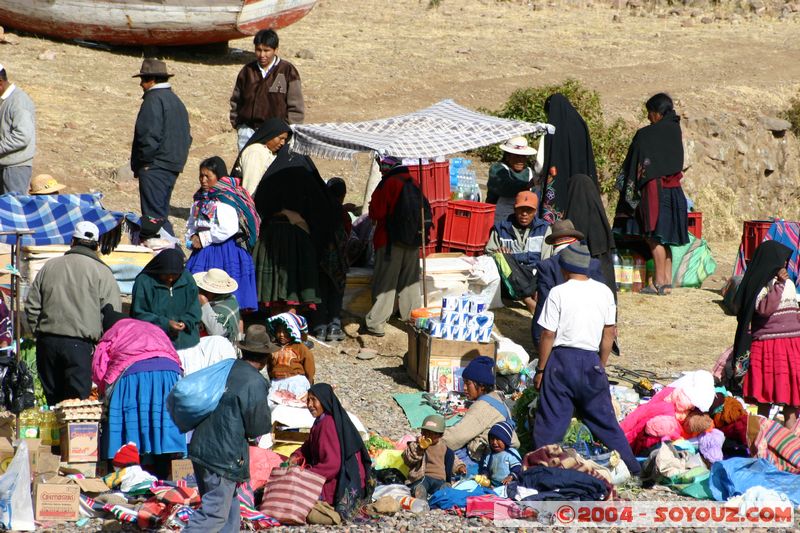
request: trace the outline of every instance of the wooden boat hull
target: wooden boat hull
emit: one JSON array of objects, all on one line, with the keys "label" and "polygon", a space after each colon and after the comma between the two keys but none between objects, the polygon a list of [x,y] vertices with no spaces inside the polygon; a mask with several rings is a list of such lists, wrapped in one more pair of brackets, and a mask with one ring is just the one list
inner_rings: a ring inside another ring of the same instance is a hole
[{"label": "wooden boat hull", "polygon": [[184,45],[217,43],[252,35],[261,29],[285,27],[302,18],[313,8],[317,0],[0,0],[0,26],[63,39],[78,39],[122,45]]}]

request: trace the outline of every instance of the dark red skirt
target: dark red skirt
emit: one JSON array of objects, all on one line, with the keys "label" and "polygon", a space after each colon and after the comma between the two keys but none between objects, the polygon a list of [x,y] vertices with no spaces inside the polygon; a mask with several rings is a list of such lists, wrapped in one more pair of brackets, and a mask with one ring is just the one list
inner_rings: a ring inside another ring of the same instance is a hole
[{"label": "dark red skirt", "polygon": [[800,337],[759,340],[754,340],[751,345],[750,366],[743,383],[743,397],[761,403],[777,404],[800,407]]}]

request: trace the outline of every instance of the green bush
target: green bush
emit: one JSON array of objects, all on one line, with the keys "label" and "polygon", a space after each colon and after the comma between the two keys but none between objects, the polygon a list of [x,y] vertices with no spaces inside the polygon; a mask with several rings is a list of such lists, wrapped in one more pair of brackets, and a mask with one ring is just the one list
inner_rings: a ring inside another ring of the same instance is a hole
[{"label": "green bush", "polygon": [[[515,90],[501,109],[495,111],[481,110],[495,116],[532,122],[547,122],[547,117],[544,108],[545,100],[554,93],[561,93],[567,97],[586,122],[589,129],[602,192],[607,194],[613,190],[615,180],[626,155],[628,146],[636,129],[620,118],[607,125],[604,118],[599,94],[595,91],[584,87],[578,80],[568,79],[561,84]],[[474,153],[484,161],[498,161],[501,157],[501,151],[496,145],[475,150]]]},{"label": "green bush", "polygon": [[793,133],[800,138],[800,92],[798,95],[790,100],[790,107],[780,115],[785,119],[791,123]]}]

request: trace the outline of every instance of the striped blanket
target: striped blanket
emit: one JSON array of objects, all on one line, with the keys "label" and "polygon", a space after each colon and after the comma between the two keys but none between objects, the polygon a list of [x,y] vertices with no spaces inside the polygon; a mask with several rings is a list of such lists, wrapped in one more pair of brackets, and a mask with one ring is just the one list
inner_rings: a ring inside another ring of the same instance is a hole
[{"label": "striped blanket", "polygon": [[754,443],[756,449],[757,457],[765,459],[776,466],[779,470],[795,474],[800,473],[800,436],[779,423],[765,418],[759,418],[761,428]]},{"label": "striped blanket", "polygon": [[[787,268],[790,277],[796,286],[800,272],[800,222],[782,221],[775,221],[770,227],[763,241],[770,240],[775,240],[785,245],[793,250]],[[739,249],[733,275],[742,275],[746,269],[746,264],[744,256],[744,246],[742,242]]]}]

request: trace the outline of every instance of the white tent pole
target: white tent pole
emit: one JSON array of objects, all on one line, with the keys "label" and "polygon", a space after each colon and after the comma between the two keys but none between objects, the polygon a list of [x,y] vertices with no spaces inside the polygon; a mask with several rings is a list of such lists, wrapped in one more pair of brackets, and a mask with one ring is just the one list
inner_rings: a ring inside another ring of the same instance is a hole
[{"label": "white tent pole", "polygon": [[424,179],[422,159],[418,158],[418,166],[420,181],[421,209],[422,261],[422,280],[423,302],[423,307],[427,307],[427,293],[426,270],[426,260],[427,256],[426,249],[426,232],[424,200]]}]

